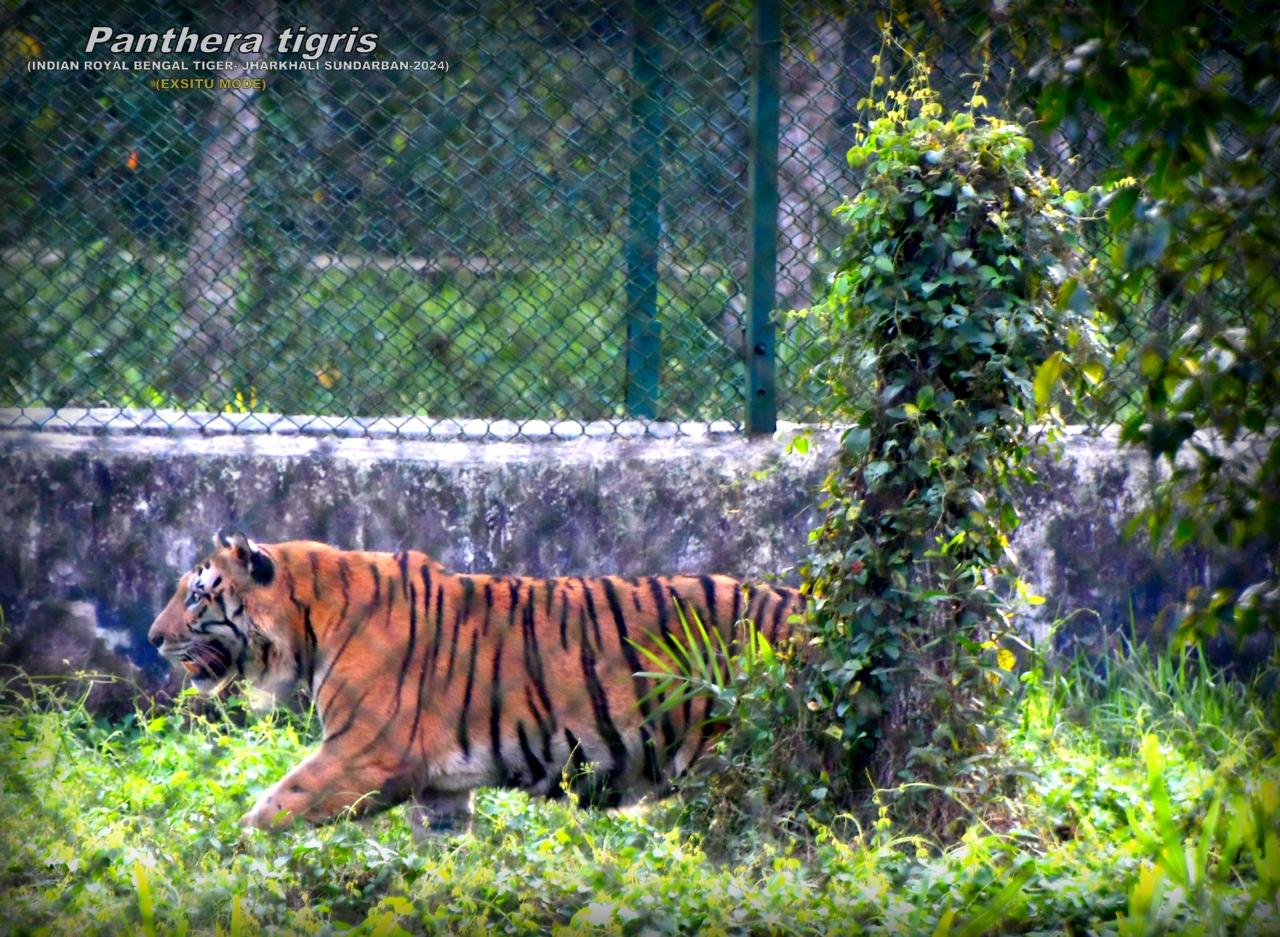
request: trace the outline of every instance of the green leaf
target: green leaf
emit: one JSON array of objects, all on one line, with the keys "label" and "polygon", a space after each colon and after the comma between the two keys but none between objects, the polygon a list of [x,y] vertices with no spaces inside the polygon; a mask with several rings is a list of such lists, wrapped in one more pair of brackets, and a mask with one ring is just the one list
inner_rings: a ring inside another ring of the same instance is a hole
[{"label": "green leaf", "polygon": [[1064,357],[1062,351],[1056,351],[1037,368],[1033,383],[1033,394],[1035,402],[1039,408],[1043,409],[1048,406],[1054,386],[1058,381],[1064,369]]},{"label": "green leaf", "polygon": [[842,439],[842,447],[852,455],[862,455],[868,448],[870,441],[870,429],[862,427],[851,427],[844,435]]},{"label": "green leaf", "polygon": [[1082,193],[1075,191],[1068,191],[1062,195],[1062,204],[1066,211],[1073,216],[1077,216],[1083,213],[1086,207],[1085,199]]},{"label": "green leaf", "polygon": [[891,466],[889,462],[882,460],[878,460],[870,463],[865,469],[863,474],[865,481],[869,484],[876,482],[891,470]]},{"label": "green leaf", "polygon": [[1109,223],[1117,228],[1131,217],[1138,200],[1138,189],[1134,187],[1129,187],[1114,193],[1107,210]]},{"label": "green leaf", "polygon": [[149,935],[155,935],[154,918],[154,907],[150,877],[147,869],[143,862],[135,861],[132,868],[135,889],[143,933]]}]

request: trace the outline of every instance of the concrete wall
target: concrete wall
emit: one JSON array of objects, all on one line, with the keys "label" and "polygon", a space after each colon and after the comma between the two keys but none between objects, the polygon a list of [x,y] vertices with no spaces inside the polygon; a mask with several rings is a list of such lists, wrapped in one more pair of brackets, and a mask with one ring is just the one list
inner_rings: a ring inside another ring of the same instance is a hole
[{"label": "concrete wall", "polygon": [[[803,558],[825,464],[837,436],[819,432],[808,455],[786,454],[788,433],[753,441],[731,433],[661,439],[482,442],[251,436],[104,434],[0,431],[0,599],[10,622],[9,657],[50,644],[42,637],[63,626],[92,644],[91,634],[144,669],[139,675],[154,682],[166,676],[142,636],[181,573],[207,551],[213,530],[239,528],[263,542],[310,537],[353,548],[426,550],[457,571],[511,571],[531,575],[723,571],[745,576],[783,574]],[[1076,633],[1095,633],[1100,625],[1127,626],[1131,611],[1144,622],[1210,571],[1202,555],[1158,560],[1119,534],[1151,483],[1146,456],[1116,449],[1111,439],[1075,435],[1061,461],[1043,467],[1044,482],[1023,496],[1025,522],[1015,544],[1028,578],[1050,601],[1026,627],[1043,635],[1045,621],[1083,608],[1098,612],[1073,618]]]}]

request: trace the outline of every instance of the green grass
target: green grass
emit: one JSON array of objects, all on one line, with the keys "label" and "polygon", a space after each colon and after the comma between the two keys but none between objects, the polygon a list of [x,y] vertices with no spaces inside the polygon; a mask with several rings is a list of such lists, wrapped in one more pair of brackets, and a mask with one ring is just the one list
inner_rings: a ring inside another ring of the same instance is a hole
[{"label": "green grass", "polygon": [[1000,732],[1005,762],[1018,780],[1009,794],[981,805],[960,837],[943,844],[892,826],[887,808],[861,826],[849,819],[788,840],[773,825],[744,833],[729,854],[711,857],[679,798],[617,812],[592,812],[499,790],[481,793],[473,832],[415,845],[402,812],[272,836],[239,831],[237,816],[308,749],[319,727],[307,716],[204,708],[188,698],[169,712],[140,712],[116,724],[93,719],[79,702],[46,688],[19,696],[27,681],[13,678],[0,704],[0,933],[470,933],[617,932],[982,934],[987,933],[1280,933],[1280,758],[1274,697],[1139,650],[1120,654],[1104,669],[1078,663],[1055,673],[1027,673]]}]

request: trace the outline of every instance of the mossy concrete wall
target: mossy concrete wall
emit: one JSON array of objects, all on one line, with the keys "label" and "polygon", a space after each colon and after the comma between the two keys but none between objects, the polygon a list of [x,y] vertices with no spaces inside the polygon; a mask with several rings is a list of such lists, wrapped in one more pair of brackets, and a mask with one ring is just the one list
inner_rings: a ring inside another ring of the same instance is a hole
[{"label": "mossy concrete wall", "polygon": [[[424,549],[455,570],[512,572],[533,575],[723,571],[744,576],[784,574],[804,558],[825,464],[838,437],[819,431],[807,455],[787,454],[787,433],[761,440],[720,433],[697,438],[486,443],[259,436],[82,435],[59,432],[0,432],[0,599],[9,618],[9,648],[42,646],[42,635],[63,620],[79,634],[92,634],[137,665],[148,681],[165,677],[143,635],[182,572],[209,549],[210,535],[220,527],[237,528],[264,542],[310,537],[355,549]],[[1142,454],[1118,450],[1110,439],[1074,434],[1061,461],[1043,466],[1043,483],[1023,495],[1024,525],[1014,545],[1028,577],[1049,601],[1026,626],[1041,635],[1048,619],[1076,612],[1076,633],[1128,625],[1131,607],[1138,621],[1147,620],[1210,572],[1202,555],[1157,559],[1141,546],[1124,542],[1120,531],[1148,491],[1152,467]]]}]

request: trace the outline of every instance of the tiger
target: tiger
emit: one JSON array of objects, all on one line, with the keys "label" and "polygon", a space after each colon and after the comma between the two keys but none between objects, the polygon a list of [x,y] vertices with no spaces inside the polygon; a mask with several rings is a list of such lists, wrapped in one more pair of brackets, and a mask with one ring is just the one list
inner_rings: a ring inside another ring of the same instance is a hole
[{"label": "tiger", "polygon": [[267,789],[240,819],[242,826],[266,830],[370,814],[409,801],[415,833],[451,832],[470,824],[472,793],[482,787],[518,788],[553,800],[571,792],[582,806],[612,808],[667,792],[724,729],[709,693],[677,692],[656,674],[676,671],[693,615],[734,654],[750,623],[772,644],[795,640],[805,601],[799,591],[776,585],[747,585],[725,575],[539,578],[450,572],[424,552],[350,552],[314,540],[259,544],[241,532],[216,533],[213,553],[186,573],[147,633],[151,644],[205,695],[218,695],[240,679],[277,702],[301,686],[316,709],[322,730],[318,748]]}]

